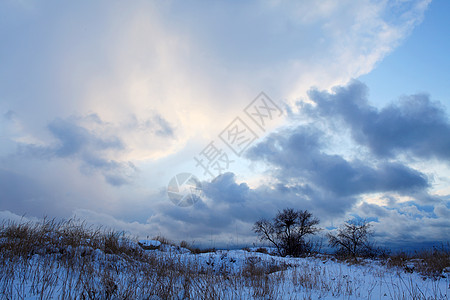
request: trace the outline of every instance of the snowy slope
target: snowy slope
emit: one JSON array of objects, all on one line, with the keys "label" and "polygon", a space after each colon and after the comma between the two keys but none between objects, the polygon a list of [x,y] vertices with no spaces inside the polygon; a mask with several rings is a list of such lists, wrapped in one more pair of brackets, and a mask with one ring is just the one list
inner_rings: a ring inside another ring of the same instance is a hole
[{"label": "snowy slope", "polygon": [[239,250],[219,250],[211,253],[191,254],[188,249],[162,244],[159,250],[143,250],[135,243],[127,242],[136,255],[126,254],[110,254],[88,246],[68,247],[61,251],[43,251],[28,257],[2,257],[0,268],[0,299],[70,299],[74,298],[101,299],[230,299],[448,299],[449,289],[449,278],[447,273],[436,279],[422,277],[416,273],[408,273],[401,269],[389,268],[376,261],[367,260],[359,264],[350,264],[336,261],[326,256],[303,258],[283,258],[262,253]]}]

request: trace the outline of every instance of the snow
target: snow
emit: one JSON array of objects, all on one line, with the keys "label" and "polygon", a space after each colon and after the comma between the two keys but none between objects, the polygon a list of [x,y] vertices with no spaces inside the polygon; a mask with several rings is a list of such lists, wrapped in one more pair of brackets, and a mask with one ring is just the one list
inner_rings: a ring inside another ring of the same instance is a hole
[{"label": "snow", "polygon": [[[242,250],[219,250],[209,253],[193,254],[186,248],[163,244],[155,240],[141,240],[137,242],[126,241],[131,249],[139,249],[153,261],[158,260],[161,265],[179,264],[190,269],[194,275],[188,280],[197,281],[191,286],[190,297],[195,298],[203,297],[208,292],[216,299],[397,299],[449,299],[449,274],[445,272],[438,278],[426,278],[415,272],[410,273],[398,268],[388,268],[382,261],[372,260],[364,260],[357,264],[340,262],[329,256],[323,255],[304,258],[280,257],[258,252]],[[99,249],[86,246],[72,247],[68,246],[62,254],[56,253],[47,254],[43,252],[33,255],[24,265],[11,261],[3,263],[0,269],[0,286],[7,283],[1,279],[16,273],[10,291],[14,297],[1,296],[6,291],[0,289],[0,299],[16,298],[37,299],[42,295],[49,299],[59,299],[62,292],[72,288],[73,295],[80,295],[76,289],[79,276],[85,276],[82,282],[92,288],[105,293],[104,282],[111,282],[117,293],[126,288],[136,293],[129,298],[142,299],[165,299],[161,288],[148,288],[139,282],[155,277],[154,283],[167,287],[169,282],[176,299],[184,299],[185,287],[189,282],[180,275],[164,275],[166,270],[162,270],[152,269],[146,274],[145,270],[149,267],[140,261],[132,262],[130,258],[115,254],[108,254]],[[77,267],[72,267],[78,262],[82,262],[81,266],[89,268],[89,272],[77,274]],[[36,284],[35,280],[43,276],[47,280],[45,285]],[[138,245],[160,248],[156,250],[143,250]],[[72,265],[57,262],[65,260],[71,261]],[[107,297],[107,294],[97,294],[99,298]]]},{"label": "snow", "polygon": [[257,266],[274,267],[287,267],[287,269],[274,272],[268,275],[274,277],[282,276],[285,280],[282,285],[283,299],[295,299],[301,295],[308,295],[316,299],[339,299],[345,296],[345,299],[392,299],[397,297],[407,299],[422,295],[427,299],[447,299],[449,294],[449,274],[443,274],[444,278],[437,280],[423,277],[416,273],[408,273],[395,268],[390,269],[375,260],[367,260],[360,264],[349,264],[322,257],[296,258],[284,258],[261,253],[238,250],[229,251],[218,251],[214,253],[207,253],[196,256],[186,256],[185,259],[194,259],[197,263],[207,265],[216,272],[227,269],[230,273],[241,271],[249,264]]},{"label": "snow", "polygon": [[156,240],[140,240],[139,243],[140,244],[146,247],[156,247],[154,248],[161,246],[161,242]]}]

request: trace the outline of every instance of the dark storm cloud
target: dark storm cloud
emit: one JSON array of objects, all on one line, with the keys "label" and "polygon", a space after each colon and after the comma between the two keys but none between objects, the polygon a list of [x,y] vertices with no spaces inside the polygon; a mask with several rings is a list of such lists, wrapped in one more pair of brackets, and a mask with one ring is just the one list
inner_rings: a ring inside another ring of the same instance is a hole
[{"label": "dark storm cloud", "polygon": [[[236,176],[232,173],[225,173],[216,178],[213,182],[202,182],[203,192],[204,194],[201,200],[191,207],[182,209],[173,205],[166,205],[159,208],[160,214],[158,222],[162,223],[166,230],[170,231],[179,229],[179,222],[184,222],[183,230],[199,236],[213,234],[219,234],[229,232],[235,232],[236,221],[240,224],[246,224],[247,228],[247,234],[251,233],[252,223],[262,216],[271,217],[280,203],[281,198],[275,196],[267,190],[263,194],[262,190],[251,189],[247,184],[236,182]],[[273,200],[278,198],[278,202]]]},{"label": "dark storm cloud", "polygon": [[436,158],[450,161],[450,124],[444,108],[438,103],[430,101],[429,96],[424,94],[420,94],[404,97],[398,102],[381,109],[377,109],[369,104],[367,97],[368,89],[363,83],[355,81],[347,86],[335,88],[332,93],[315,90],[310,91],[309,96],[317,105],[315,108],[308,105],[304,107],[310,114],[327,118],[339,118],[350,128],[354,139],[359,143],[366,146],[378,157],[392,157],[405,151],[418,157],[425,158]]},{"label": "dark storm cloud", "polygon": [[226,173],[216,178],[213,183],[203,183],[203,191],[207,196],[211,196],[215,200],[219,202],[234,203],[240,203],[245,202],[245,198],[249,192],[249,188],[246,183],[236,184],[234,173]]},{"label": "dark storm cloud", "polygon": [[[234,173],[225,173],[218,177],[212,182],[202,182],[203,197],[195,206],[185,209],[181,209],[177,206],[169,205],[161,208],[162,214],[170,220],[177,220],[177,222],[185,222],[190,225],[190,230],[203,234],[226,232],[233,223],[237,220],[247,222],[256,220],[257,216],[255,213],[256,210],[253,201],[255,191],[250,189],[245,183],[237,183]],[[167,224],[164,226],[171,227],[177,224]]]},{"label": "dark storm cloud", "polygon": [[298,209],[307,209],[323,220],[341,215],[347,211],[358,199],[354,197],[338,197],[329,193],[312,188],[307,185],[285,185],[281,184],[269,185],[262,185],[252,189],[245,183],[238,183],[234,173],[226,173],[219,176],[212,182],[202,182],[204,197],[191,208],[185,209],[170,205],[165,206],[161,208],[162,220],[170,220],[172,221],[163,225],[168,228],[176,228],[178,221],[189,225],[190,231],[202,234],[216,233],[234,231],[233,226],[238,222],[247,225],[249,232],[254,222],[261,218],[272,218],[277,211],[287,207],[292,207]]},{"label": "dark storm cloud", "polygon": [[[291,199],[282,207],[295,207],[299,209],[307,209],[323,220],[324,219],[332,218],[337,216],[341,216],[351,209],[358,199],[356,196],[342,195],[337,195],[330,191],[316,187],[306,183],[291,183],[296,180],[285,180],[290,183],[278,183],[272,193],[274,203],[278,204],[281,199]],[[263,197],[267,193],[261,193],[260,196]]]},{"label": "dark storm cloud", "polygon": [[[69,120],[57,119],[48,124],[48,129],[57,142],[52,145],[44,146],[29,144],[20,145],[19,150],[19,154],[43,159],[66,158],[76,159],[81,161],[80,170],[85,174],[89,174],[96,171],[100,171],[108,183],[114,186],[120,186],[129,183],[130,179],[130,174],[137,170],[131,162],[123,162],[107,159],[104,151],[120,151],[124,149],[124,146],[120,139],[114,136],[102,136],[80,125],[74,120]],[[101,120],[95,115],[91,115],[86,118],[98,124],[102,124]]]},{"label": "dark storm cloud", "polygon": [[337,196],[344,197],[358,195],[363,193],[393,191],[400,192],[413,192],[428,187],[427,179],[424,174],[399,163],[383,162],[374,165],[358,160],[349,161],[339,155],[323,153],[323,134],[312,126],[300,126],[292,130],[273,134],[265,140],[247,152],[247,157],[254,161],[262,160],[275,168],[275,176],[285,181],[294,179],[298,182],[310,183],[324,191],[329,192]]}]

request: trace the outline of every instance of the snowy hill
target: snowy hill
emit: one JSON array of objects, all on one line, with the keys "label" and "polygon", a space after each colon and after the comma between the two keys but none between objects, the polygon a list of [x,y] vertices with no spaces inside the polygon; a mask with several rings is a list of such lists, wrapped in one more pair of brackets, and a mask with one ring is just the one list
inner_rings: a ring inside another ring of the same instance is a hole
[{"label": "snowy hill", "polygon": [[[157,241],[133,241],[113,232],[88,231],[84,228],[61,225],[48,228],[28,224],[23,226],[3,226],[1,231],[0,250],[1,255],[0,270],[0,299],[449,299],[449,274],[445,272],[434,277],[426,277],[414,271],[416,261],[409,262],[407,268],[388,267],[385,260],[360,260],[357,264],[337,261],[331,256],[320,255],[303,258],[280,257],[258,252],[243,250],[220,250],[213,252],[194,254],[186,248],[161,243]],[[145,250],[146,246],[159,247],[154,250]]]}]

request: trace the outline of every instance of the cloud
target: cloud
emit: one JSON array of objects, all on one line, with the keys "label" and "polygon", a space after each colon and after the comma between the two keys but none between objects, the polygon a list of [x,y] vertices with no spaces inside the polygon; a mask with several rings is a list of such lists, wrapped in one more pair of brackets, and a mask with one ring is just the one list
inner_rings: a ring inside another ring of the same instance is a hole
[{"label": "cloud", "polygon": [[265,140],[247,152],[247,157],[254,161],[262,160],[275,168],[273,176],[285,181],[294,179],[298,182],[305,182],[338,196],[353,196],[366,193],[387,191],[408,192],[424,189],[429,186],[426,176],[417,171],[399,163],[383,162],[372,165],[357,159],[350,161],[337,154],[328,154],[324,152],[324,144],[321,140],[325,138],[323,133],[311,126],[300,126],[294,129],[272,134]]},{"label": "cloud", "polygon": [[3,222],[10,222],[8,221],[17,222],[23,222],[28,220],[23,217],[17,215],[7,210],[3,211],[0,211],[0,220]]},{"label": "cloud", "polygon": [[[50,145],[23,144],[19,145],[18,154],[24,157],[29,157],[41,159],[75,159],[81,162],[80,170],[85,174],[89,174],[96,171],[100,171],[103,175],[108,183],[114,186],[119,186],[127,184],[137,169],[131,162],[121,162],[107,158],[112,153],[119,152],[124,150],[124,146],[121,140],[113,135],[106,135],[105,132],[100,133],[88,129],[79,124],[82,120],[73,119],[57,119],[51,122],[48,126],[49,131],[56,141],[56,142]],[[98,125],[104,125],[97,115],[91,115],[83,120],[93,121]]]},{"label": "cloud", "polygon": [[56,119],[48,125],[49,130],[56,139],[58,139],[59,144],[53,151],[56,156],[61,157],[65,157],[78,154],[87,147],[91,147],[95,151],[99,151],[107,149],[114,149],[119,150],[123,149],[123,143],[117,138],[112,136],[109,140],[101,138],[90,132],[86,129],[73,123],[69,122],[66,120]]},{"label": "cloud", "polygon": [[216,178],[214,182],[212,183],[205,182],[203,189],[203,191],[207,196],[209,195],[213,196],[214,200],[219,202],[228,203],[236,203],[245,202],[245,198],[249,188],[246,183],[236,184],[235,180],[235,175],[232,173],[226,173]]},{"label": "cloud", "polygon": [[435,158],[450,162],[450,123],[444,108],[440,103],[431,101],[428,95],[420,94],[405,96],[399,101],[381,109],[377,109],[369,104],[367,97],[367,87],[361,82],[355,81],[348,85],[335,88],[332,92],[313,90],[309,93],[311,100],[315,102],[316,107],[306,106],[306,111],[319,115],[324,118],[341,119],[351,130],[352,136],[356,142],[369,148],[371,152],[380,157],[392,158],[401,153],[407,153],[424,159]]},{"label": "cloud", "polygon": [[174,129],[171,126],[168,121],[164,119],[161,115],[155,115],[153,119],[156,124],[158,128],[156,129],[155,133],[160,136],[166,136],[173,137],[174,133]]},{"label": "cloud", "polygon": [[[142,160],[162,158],[180,151],[187,142],[199,136],[206,140],[215,135],[250,101],[263,89],[275,99],[285,99],[290,103],[303,96],[310,86],[328,88],[370,71],[376,63],[397,46],[421,20],[429,0],[415,0],[407,3],[368,1],[317,2],[304,1],[234,2],[190,3],[137,1],[131,5],[101,1],[97,3],[47,4],[35,3],[30,10],[15,2],[2,3],[1,11],[8,11],[12,18],[2,18],[5,40],[0,57],[6,57],[0,76],[2,99],[8,99],[5,110],[15,110],[21,117],[25,134],[35,137],[41,135],[49,120],[64,119],[73,114],[84,115],[95,113],[104,121],[116,125],[118,138],[130,149],[125,160]],[[173,128],[177,128],[177,140],[157,139],[146,131],[128,131],[123,129],[133,114],[140,122],[149,121],[160,126],[156,133],[162,136],[173,136]],[[154,111],[158,112],[160,119],[153,116]],[[80,20],[76,26],[71,20]]]},{"label": "cloud", "polygon": [[141,120],[134,114],[130,115],[130,120],[125,124],[127,130],[144,132],[153,134],[155,136],[166,138],[175,138],[175,128],[163,117],[159,113],[153,112],[145,119]]},{"label": "cloud", "polygon": [[[414,246],[419,247],[422,245],[427,246],[432,242],[435,244],[448,242],[450,236],[447,229],[450,225],[450,222],[448,218],[439,217],[432,212],[428,212],[413,202],[409,202],[389,207],[372,204],[363,203],[355,210],[363,217],[369,217],[377,216],[378,221],[373,223],[377,240],[383,245],[393,248],[397,247],[402,248]],[[437,208],[442,208],[449,209],[442,203],[435,206]]]},{"label": "cloud", "polygon": [[[48,214],[66,217],[74,212],[87,219],[133,230],[144,236],[161,233],[175,239],[189,238],[205,242],[212,237],[225,240],[234,239],[236,231],[244,241],[253,242],[252,223],[261,216],[271,218],[278,209],[289,207],[311,210],[325,222],[342,217],[354,209],[365,194],[393,192],[440,204],[428,191],[433,184],[427,174],[394,158],[406,148],[392,139],[390,149],[377,149],[377,157],[351,157],[332,151],[328,143],[329,132],[312,124],[273,134],[248,153],[252,162],[266,162],[275,171],[265,173],[264,182],[260,185],[232,173],[224,174],[213,182],[204,182],[205,199],[187,210],[174,206],[167,198],[164,185],[174,174],[194,168],[193,157],[232,120],[262,89],[273,99],[285,99],[287,107],[305,96],[312,85],[323,91],[369,71],[401,42],[421,20],[429,1],[345,1],[300,1],[235,2],[217,1],[203,3],[135,1],[131,4],[118,2],[28,3],[26,7],[17,2],[0,2],[0,32],[5,46],[0,48],[0,106],[2,133],[0,148],[1,195],[9,198],[0,207],[13,213]],[[376,149],[378,135],[363,132],[360,143]],[[437,157],[445,157],[446,146],[442,143],[442,150],[433,150]],[[438,206],[435,215],[446,215],[445,207]],[[424,140],[420,154],[429,151]],[[363,105],[360,111],[373,109]],[[422,107],[434,107],[432,102]]]}]

